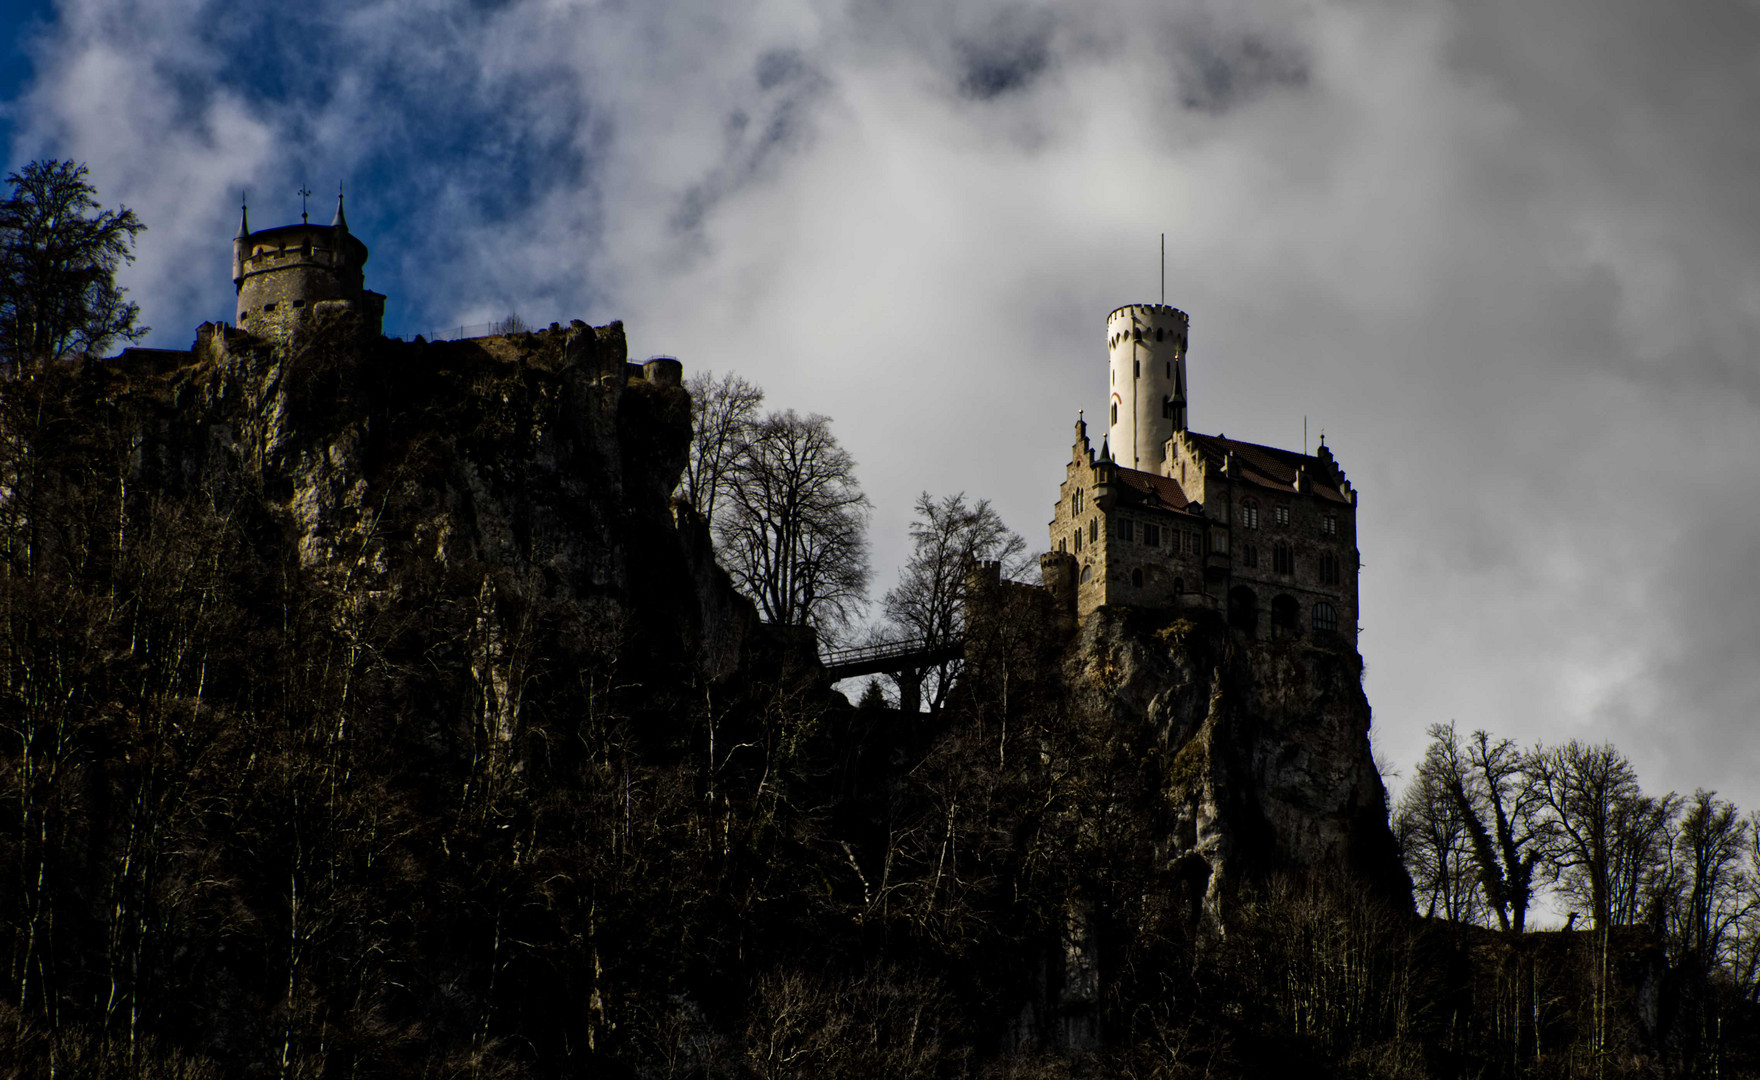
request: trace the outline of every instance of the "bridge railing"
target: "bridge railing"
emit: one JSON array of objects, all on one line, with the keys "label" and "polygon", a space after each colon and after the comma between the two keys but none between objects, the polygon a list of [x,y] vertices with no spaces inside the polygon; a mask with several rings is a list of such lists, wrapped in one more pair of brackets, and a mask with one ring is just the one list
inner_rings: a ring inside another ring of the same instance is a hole
[{"label": "bridge railing", "polygon": [[927,651],[934,647],[928,638],[912,638],[827,650],[821,653],[821,662],[828,668],[911,655]]}]

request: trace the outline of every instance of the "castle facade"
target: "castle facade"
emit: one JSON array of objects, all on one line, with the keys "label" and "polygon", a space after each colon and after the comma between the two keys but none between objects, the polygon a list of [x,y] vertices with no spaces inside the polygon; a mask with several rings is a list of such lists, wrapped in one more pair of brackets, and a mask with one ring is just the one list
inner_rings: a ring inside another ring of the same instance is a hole
[{"label": "castle facade", "polygon": [[1323,441],[1313,455],[1192,432],[1186,426],[1187,314],[1164,304],[1119,307],[1107,317],[1110,382],[1107,435],[1098,454],[1091,446],[1085,420],[1079,420],[1050,527],[1051,552],[1042,558],[1043,579],[1059,605],[1078,620],[1102,605],[1209,607],[1225,612],[1230,626],[1255,638],[1306,638],[1317,644],[1355,647],[1357,635],[1356,493]]}]

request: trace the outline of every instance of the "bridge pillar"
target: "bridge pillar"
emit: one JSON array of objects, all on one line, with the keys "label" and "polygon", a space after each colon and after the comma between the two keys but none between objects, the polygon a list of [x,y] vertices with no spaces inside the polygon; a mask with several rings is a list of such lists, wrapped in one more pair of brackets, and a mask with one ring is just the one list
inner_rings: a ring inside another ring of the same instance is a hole
[{"label": "bridge pillar", "polygon": [[899,688],[899,709],[906,714],[915,714],[921,711],[922,671],[914,669],[908,669],[892,674]]}]

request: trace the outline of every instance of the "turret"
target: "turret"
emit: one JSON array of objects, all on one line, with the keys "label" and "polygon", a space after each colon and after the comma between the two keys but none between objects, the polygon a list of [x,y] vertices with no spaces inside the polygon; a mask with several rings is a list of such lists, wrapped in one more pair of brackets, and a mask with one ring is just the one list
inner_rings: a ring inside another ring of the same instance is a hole
[{"label": "turret", "polygon": [[1166,440],[1186,427],[1186,383],[1185,360],[1189,319],[1185,313],[1165,304],[1124,305],[1110,314],[1106,323],[1110,367],[1109,442],[1118,465],[1143,471],[1162,472]]},{"label": "turret", "polygon": [[340,191],[334,221],[326,227],[309,221],[252,232],[244,215],[234,242],[234,279],[237,292],[237,326],[261,337],[281,337],[292,332],[322,306],[327,309],[340,308],[355,311],[362,319],[368,334],[379,334],[385,297],[364,288],[364,266],[369,254],[365,244],[349,232]]}]

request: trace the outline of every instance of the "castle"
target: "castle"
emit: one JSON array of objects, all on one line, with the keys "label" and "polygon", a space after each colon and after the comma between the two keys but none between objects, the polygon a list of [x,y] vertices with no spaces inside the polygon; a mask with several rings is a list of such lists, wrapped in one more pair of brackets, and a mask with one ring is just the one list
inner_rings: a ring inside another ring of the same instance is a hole
[{"label": "castle", "polygon": [[1102,605],[1193,606],[1223,610],[1230,625],[1253,638],[1307,638],[1315,643],[1356,646],[1358,554],[1355,544],[1356,493],[1323,441],[1314,455],[1192,432],[1186,428],[1187,314],[1166,304],[1132,304],[1114,310],[1106,319],[1110,374],[1109,428],[1097,455],[1090,444],[1085,420],[1080,419],[1050,528],[1051,552],[1042,557],[1043,580],[1058,605],[1078,620]]},{"label": "castle", "polygon": [[332,225],[312,225],[302,211],[302,222],[251,232],[248,222],[248,208],[241,208],[241,221],[233,242],[233,277],[237,294],[236,327],[263,338],[286,337],[316,311],[333,309],[354,311],[363,319],[368,336],[381,334],[385,297],[364,287],[364,266],[368,257],[368,247],[348,231],[341,192]]}]

